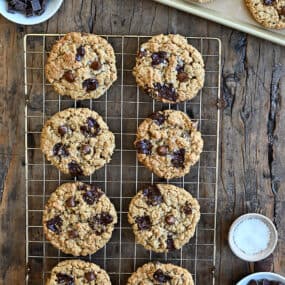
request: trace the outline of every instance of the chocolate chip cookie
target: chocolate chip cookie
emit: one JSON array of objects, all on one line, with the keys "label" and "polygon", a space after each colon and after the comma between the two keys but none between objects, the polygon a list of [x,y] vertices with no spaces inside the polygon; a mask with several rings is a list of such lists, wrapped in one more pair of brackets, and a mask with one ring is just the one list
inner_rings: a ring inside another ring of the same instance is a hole
[{"label": "chocolate chip cookie", "polygon": [[203,87],[205,74],[203,59],[200,53],[192,46],[188,43],[186,38],[180,35],[171,35],[158,35],[153,37],[147,42],[141,45],[141,46],[136,59],[136,65],[133,70],[133,75],[135,76],[137,84],[148,94],[152,96],[155,99],[167,103],[176,103],[191,99],[196,96],[199,90]]},{"label": "chocolate chip cookie", "polygon": [[201,133],[196,129],[196,123],[193,123],[186,114],[180,111],[172,110],[166,110],[154,113],[148,118],[143,121],[138,128],[136,139],[134,143],[137,153],[138,160],[158,176],[167,179],[178,177],[182,177],[190,171],[190,167],[198,161],[203,147],[203,141],[201,137]]},{"label": "chocolate chip cookie", "polygon": [[148,285],[156,284],[179,285],[194,285],[192,276],[189,271],[181,267],[172,264],[152,263],[150,262],[138,268],[136,272],[134,272],[128,280],[127,285],[137,285],[141,284]]},{"label": "chocolate chip cookie", "polygon": [[266,28],[281,29],[285,28],[285,0],[245,0],[245,2],[254,19]]},{"label": "chocolate chip cookie", "polygon": [[83,256],[94,253],[105,245],[111,237],[114,226],[117,222],[117,215],[114,206],[109,199],[100,188],[95,185],[91,185],[79,182],[61,184],[51,195],[45,207],[43,214],[43,228],[47,239],[57,248],[67,254],[71,254],[75,256]]},{"label": "chocolate chip cookie", "polygon": [[80,260],[66,260],[59,263],[52,269],[50,278],[45,285],[59,285],[57,284],[70,285],[111,285],[110,279],[106,271],[101,268],[97,265],[93,263]]},{"label": "chocolate chip cookie", "polygon": [[46,122],[43,128],[41,136],[41,148],[47,159],[61,171],[64,173],[74,176],[85,175],[85,176],[90,175],[96,170],[102,167],[110,161],[115,147],[115,138],[113,134],[109,129],[107,125],[99,114],[87,108],[70,108],[57,113]]},{"label": "chocolate chip cookie", "polygon": [[51,83],[55,90],[57,92],[61,95],[67,95],[74,99],[82,99],[97,98],[104,94],[117,78],[116,61],[114,51],[111,45],[103,38],[96,35],[84,33],[73,32],[67,34],[58,41],[52,48],[45,67],[46,75],[47,80]]},{"label": "chocolate chip cookie", "polygon": [[154,185],[150,185],[139,191],[131,201],[129,208],[128,218],[129,222],[132,226],[136,238],[136,242],[143,245],[147,250],[151,250],[157,252],[166,252],[181,248],[194,235],[196,226],[200,218],[200,207],[198,201],[194,198],[185,189],[168,184],[158,184]]}]

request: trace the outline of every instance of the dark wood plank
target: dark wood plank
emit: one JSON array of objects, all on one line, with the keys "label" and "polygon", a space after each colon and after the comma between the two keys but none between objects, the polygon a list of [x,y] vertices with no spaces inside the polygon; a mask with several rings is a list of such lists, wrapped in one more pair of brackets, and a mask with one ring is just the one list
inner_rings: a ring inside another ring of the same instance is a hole
[{"label": "dark wood plank", "polygon": [[24,99],[22,86],[23,78],[23,71],[17,67],[22,61],[22,56],[21,52],[22,46],[21,36],[17,31],[17,27],[7,22],[0,18],[1,33],[0,40],[0,56],[1,64],[0,95],[0,175],[0,205],[0,249],[1,253],[0,260],[1,267],[0,278],[0,284],[21,284],[25,273],[25,215],[24,211],[25,199],[24,166],[24,127],[23,123],[24,109]]},{"label": "dark wood plank", "polygon": [[22,38],[25,33],[62,33],[75,30],[103,34],[140,34],[179,33],[196,36],[214,36],[222,38],[223,48],[222,71],[222,94],[226,105],[222,112],[221,133],[221,164],[217,242],[217,266],[216,270],[217,284],[233,284],[250,271],[250,266],[232,255],[227,244],[227,235],[230,224],[238,216],[247,212],[259,212],[265,214],[273,219],[279,232],[279,243],[274,255],[274,271],[285,274],[285,199],[284,184],[285,178],[284,163],[285,159],[284,144],[284,128],[285,60],[285,48],[276,45],[161,5],[148,0],[143,1],[131,0],[88,1],[68,0],[64,4],[59,13],[46,23],[32,27],[17,26],[0,17],[0,72],[0,127],[0,192],[3,192],[0,209],[1,224],[0,241],[0,284],[23,284],[25,268],[25,246],[24,237],[25,223],[24,208],[25,194],[24,171],[24,116],[23,77]]}]

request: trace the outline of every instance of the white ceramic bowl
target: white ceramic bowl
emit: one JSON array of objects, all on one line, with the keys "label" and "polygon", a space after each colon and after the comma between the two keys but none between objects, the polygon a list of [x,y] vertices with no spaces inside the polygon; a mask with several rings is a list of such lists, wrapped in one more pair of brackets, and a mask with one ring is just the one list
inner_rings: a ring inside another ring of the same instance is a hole
[{"label": "white ceramic bowl", "polygon": [[23,14],[20,12],[11,13],[7,12],[7,1],[5,0],[0,0],[0,14],[8,20],[18,24],[27,25],[33,25],[41,23],[47,20],[53,16],[58,10],[62,4],[64,0],[48,0],[47,3],[45,12],[41,15],[39,16],[35,16],[27,17]]},{"label": "white ceramic bowl", "polygon": [[[254,213],[250,213],[241,216],[234,221],[230,228],[228,239],[230,247],[234,254],[241,259],[250,262],[254,262],[262,260],[269,256],[274,250],[277,244],[278,238],[278,234],[276,229],[274,225],[270,219],[263,215]],[[268,245],[266,249],[256,254],[247,254],[239,248],[236,244],[234,240],[234,235],[236,227],[243,221],[247,219],[251,219],[254,218],[259,219],[266,224],[269,230],[270,234],[270,239]]]},{"label": "white ceramic bowl", "polygon": [[250,275],[247,276],[237,283],[236,285],[247,285],[249,281],[253,280],[257,280],[267,279],[271,281],[277,281],[285,283],[285,278],[282,276],[278,274],[267,272],[261,272],[257,273],[254,273]]}]

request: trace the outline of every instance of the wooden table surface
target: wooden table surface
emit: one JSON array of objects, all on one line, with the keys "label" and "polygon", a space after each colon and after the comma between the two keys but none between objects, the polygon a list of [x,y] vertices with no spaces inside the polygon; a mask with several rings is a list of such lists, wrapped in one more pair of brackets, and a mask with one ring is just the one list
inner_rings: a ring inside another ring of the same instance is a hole
[{"label": "wooden table surface", "polygon": [[266,215],[274,221],[279,234],[279,242],[273,258],[273,271],[285,274],[285,150],[285,107],[283,103],[285,95],[285,48],[219,25],[158,4],[148,0],[141,1],[135,0],[90,0],[86,1],[66,0],[59,12],[48,22],[32,27],[26,27],[12,24],[0,16],[0,177],[0,285],[24,284],[25,268],[25,187],[24,171],[25,167],[24,154],[24,106],[25,102],[23,86],[23,36],[27,33],[63,33],[71,31],[81,31],[102,34],[136,34],[181,33],[186,35],[219,37],[222,41],[222,87],[223,106],[221,124],[221,142],[217,243],[217,266],[216,271],[217,283],[222,285],[233,284],[252,270],[251,265],[236,258],[231,252],[227,243],[227,235],[231,222],[240,215],[249,212],[258,212]]}]

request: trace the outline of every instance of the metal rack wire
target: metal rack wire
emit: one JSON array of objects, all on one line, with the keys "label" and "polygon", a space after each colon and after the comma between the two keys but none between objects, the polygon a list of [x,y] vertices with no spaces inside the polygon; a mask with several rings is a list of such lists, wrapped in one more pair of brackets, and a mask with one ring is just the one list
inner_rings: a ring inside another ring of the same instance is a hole
[{"label": "metal rack wire", "polygon": [[[146,36],[120,36],[102,35],[113,45],[117,58],[118,80],[105,95],[96,100],[75,101],[67,97],[60,97],[45,80],[44,65],[52,44],[62,35],[56,34],[29,34],[24,37],[25,87],[26,106],[25,115],[26,199],[26,259],[27,267],[26,284],[45,284],[51,269],[61,260],[75,257],[66,255],[51,246],[45,239],[41,225],[42,211],[45,203],[57,186],[64,182],[74,180],[69,176],[62,174],[46,160],[39,148],[41,128],[48,117],[59,111],[69,107],[88,107],[100,113],[116,136],[116,150],[110,163],[89,177],[81,177],[80,180],[99,184],[113,202],[117,210],[119,219],[111,240],[105,247],[96,253],[82,259],[94,262],[106,269],[114,285],[126,284],[127,279],[137,267],[149,261],[171,262],[186,268],[192,273],[196,284],[215,284],[216,228],[217,193],[219,137],[219,122],[220,116],[216,101],[220,98],[221,44],[218,38],[188,37],[188,41],[202,53],[206,68],[205,86],[194,99],[186,103],[172,105],[156,102],[137,88],[131,73],[138,47],[150,37]],[[159,254],[147,251],[141,246],[135,244],[133,233],[127,221],[127,214],[129,201],[143,185],[150,182],[171,183],[186,189],[199,200],[201,207],[201,219],[194,237],[182,249],[166,254]],[[204,150],[199,161],[184,178],[166,181],[155,176],[137,162],[135,152],[132,145],[138,124],[153,111],[167,108],[174,108],[186,112],[192,119],[197,120],[205,142]]]}]

